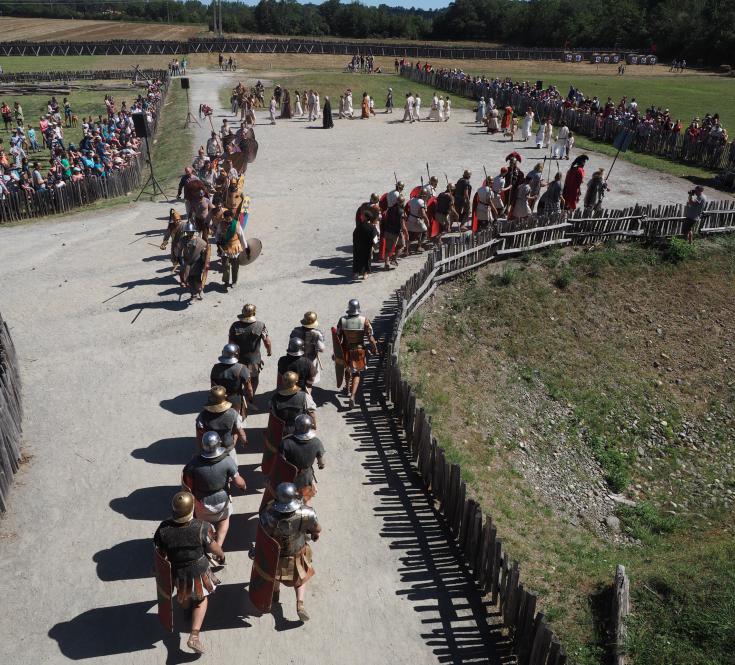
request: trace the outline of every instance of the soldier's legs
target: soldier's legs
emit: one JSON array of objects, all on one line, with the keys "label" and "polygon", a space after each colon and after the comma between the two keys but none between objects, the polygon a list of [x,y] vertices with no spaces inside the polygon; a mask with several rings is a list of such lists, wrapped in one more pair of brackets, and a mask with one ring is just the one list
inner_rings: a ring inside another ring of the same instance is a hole
[{"label": "soldier's legs", "polygon": [[230,518],[229,516],[219,522],[215,523],[215,539],[218,544],[222,547],[229,528]]},{"label": "soldier's legs", "polygon": [[232,283],[233,287],[237,282],[238,280],[239,268],[239,262],[237,258],[233,258],[235,259],[231,259],[231,265]]},{"label": "soldier's legs", "polygon": [[228,286],[230,282],[230,259],[224,255],[222,258],[222,280],[224,285]]},{"label": "soldier's legs", "polygon": [[354,406],[356,399],[356,397],[360,382],[360,373],[355,373],[352,377],[350,396],[350,407]]},{"label": "soldier's legs", "polygon": [[308,621],[310,617],[309,616],[305,609],[304,603],[305,595],[305,583],[295,588],[296,596],[296,603],[297,613],[299,617],[302,621]]},{"label": "soldier's legs", "polygon": [[187,646],[194,651],[200,654],[204,654],[204,649],[200,639],[200,633],[204,618],[205,617],[208,605],[208,597],[205,597],[201,602],[192,608],[192,622],[190,634],[187,642]]}]

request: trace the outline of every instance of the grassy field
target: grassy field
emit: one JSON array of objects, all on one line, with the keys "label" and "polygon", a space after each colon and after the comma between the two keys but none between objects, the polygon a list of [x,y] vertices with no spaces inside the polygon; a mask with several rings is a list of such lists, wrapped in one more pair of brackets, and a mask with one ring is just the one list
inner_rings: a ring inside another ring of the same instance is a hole
[{"label": "grassy field", "polygon": [[[634,612],[630,627],[631,662],[641,665],[711,665],[732,662],[731,642],[735,632],[735,542],[733,538],[735,387],[730,349],[735,342],[735,240],[699,243],[694,257],[677,263],[680,254],[632,246],[602,247],[592,251],[546,252],[517,263],[491,267],[440,289],[436,301],[412,319],[404,332],[402,362],[433,421],[435,434],[453,461],[460,463],[472,494],[494,520],[512,558],[520,561],[524,584],[539,594],[540,603],[575,664],[601,664],[605,638],[598,617],[602,587],[611,582],[616,563],[625,564],[631,577]],[[619,534],[599,524],[593,509],[601,494],[622,492],[636,504],[615,509],[622,528]]]}]

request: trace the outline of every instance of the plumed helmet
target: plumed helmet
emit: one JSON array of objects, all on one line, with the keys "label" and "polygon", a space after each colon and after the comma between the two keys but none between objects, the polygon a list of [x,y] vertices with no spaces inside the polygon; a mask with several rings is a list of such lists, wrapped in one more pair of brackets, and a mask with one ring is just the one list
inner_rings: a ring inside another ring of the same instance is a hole
[{"label": "plumed helmet", "polygon": [[282,482],[276,488],[276,499],[273,506],[275,510],[281,513],[292,513],[302,505],[301,498],[294,483]]},{"label": "plumed helmet", "polygon": [[304,441],[312,439],[315,435],[314,430],[314,425],[312,417],[307,414],[302,414],[296,417],[294,425],[294,436],[298,439]]},{"label": "plumed helmet", "polygon": [[290,338],[287,350],[287,354],[292,356],[299,357],[304,355],[304,344],[303,340],[297,337]]},{"label": "plumed helmet", "polygon": [[206,459],[211,459],[219,456],[226,452],[222,444],[221,436],[216,431],[209,431],[204,433],[202,439],[201,448],[202,450],[200,456]]},{"label": "plumed helmet", "polygon": [[306,311],[301,321],[301,325],[308,328],[314,328],[318,326],[318,317],[316,312],[312,311]]},{"label": "plumed helmet", "polygon": [[178,523],[188,523],[193,517],[195,502],[194,496],[189,491],[183,491],[175,494],[171,502],[173,520]]},{"label": "plumed helmet", "polygon": [[298,374],[292,371],[288,371],[282,375],[282,389],[289,389],[293,388],[297,385],[298,381]]},{"label": "plumed helmet", "polygon": [[360,313],[360,302],[356,299],[351,299],[348,303],[346,313],[349,315],[356,315]]},{"label": "plumed helmet", "polygon": [[237,363],[239,354],[239,346],[235,344],[229,343],[223,347],[221,356],[218,359],[220,363],[229,364],[233,364]]},{"label": "plumed helmet", "polygon": [[196,227],[193,222],[187,222],[184,227],[184,233],[187,234],[192,234],[196,233]]}]

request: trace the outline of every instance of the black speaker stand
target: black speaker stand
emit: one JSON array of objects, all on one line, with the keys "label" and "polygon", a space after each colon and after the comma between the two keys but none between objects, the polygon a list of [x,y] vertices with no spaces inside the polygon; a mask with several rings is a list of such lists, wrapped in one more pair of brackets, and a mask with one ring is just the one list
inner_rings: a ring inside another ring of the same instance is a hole
[{"label": "black speaker stand", "polygon": [[[167,201],[169,198],[156,178],[154,172],[153,163],[150,150],[149,140],[147,135],[145,139],[147,154],[147,162],[150,167],[150,172],[148,178],[143,185],[138,195],[135,199],[136,203],[143,194],[148,194],[155,198],[159,194],[163,196]],[[151,191],[147,191],[146,187],[151,186]]]},{"label": "black speaker stand", "polygon": [[186,91],[187,103],[187,114],[185,123],[184,127],[186,128],[191,124],[195,124],[200,127],[200,124],[196,117],[192,114],[190,108],[189,94],[189,90],[187,87]]}]

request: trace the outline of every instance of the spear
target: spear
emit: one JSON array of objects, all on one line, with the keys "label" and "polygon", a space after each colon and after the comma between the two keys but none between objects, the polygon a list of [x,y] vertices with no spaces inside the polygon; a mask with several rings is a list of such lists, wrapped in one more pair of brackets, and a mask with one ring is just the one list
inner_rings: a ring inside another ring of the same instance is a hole
[{"label": "spear", "polygon": [[396,185],[398,182],[397,176],[395,170],[394,173],[394,178]]},{"label": "spear", "polygon": [[431,176],[430,175],[429,165],[427,161],[426,166],[427,173],[427,177],[430,181]]},{"label": "spear", "polygon": [[483,165],[483,169],[485,177],[485,184],[488,185],[489,183],[489,179],[485,165]]}]

